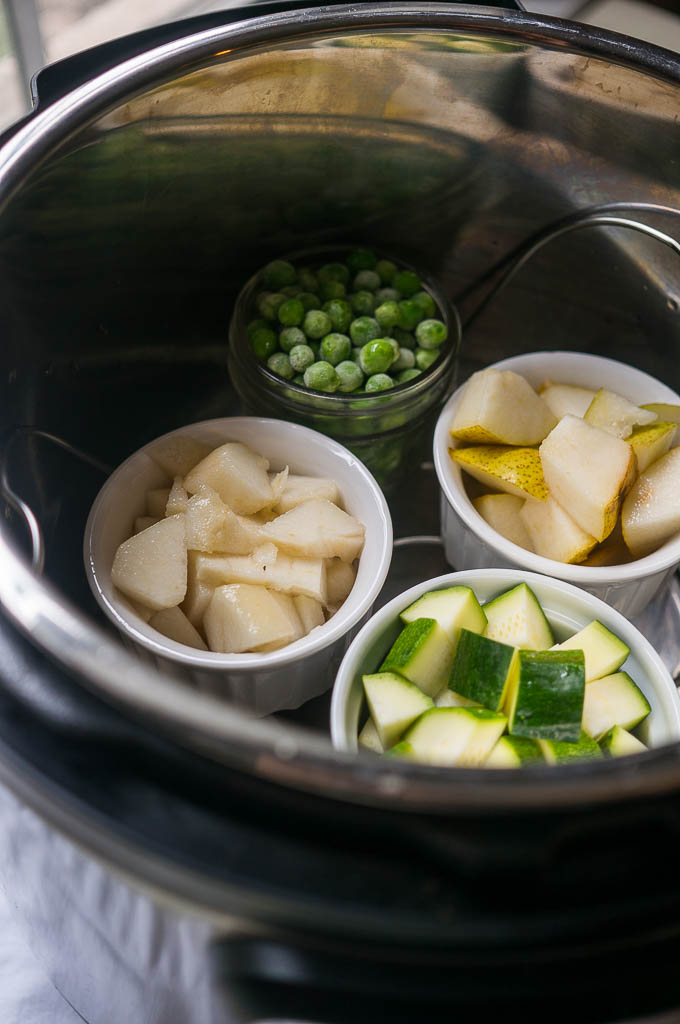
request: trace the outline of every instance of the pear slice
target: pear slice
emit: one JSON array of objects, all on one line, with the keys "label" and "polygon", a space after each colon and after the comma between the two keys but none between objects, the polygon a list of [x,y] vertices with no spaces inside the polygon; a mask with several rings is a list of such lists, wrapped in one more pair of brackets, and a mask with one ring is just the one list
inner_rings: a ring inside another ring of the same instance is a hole
[{"label": "pear slice", "polygon": [[203,630],[203,617],[213,595],[215,587],[205,583],[199,577],[197,567],[198,554],[194,551],[188,551],[187,586],[186,594],[182,605],[182,609],[192,625],[200,632]]},{"label": "pear slice", "polygon": [[539,391],[541,399],[546,403],[558,421],[565,415],[574,415],[582,419],[596,394],[593,390],[572,385],[558,384],[549,384]]},{"label": "pear slice", "polygon": [[680,405],[664,403],[647,403],[640,406],[641,408],[655,413],[660,421],[670,421],[680,425]]},{"label": "pear slice", "polygon": [[623,503],[622,514],[623,537],[628,548],[636,558],[643,557],[656,549],[680,530],[680,448],[674,448],[651,465],[637,480]]},{"label": "pear slice", "polygon": [[628,439],[636,455],[638,472],[642,473],[654,462],[668,451],[672,446],[678,426],[674,421],[657,421],[648,425],[635,427]]},{"label": "pear slice", "polygon": [[197,555],[196,568],[198,579],[211,586],[230,583],[257,584],[292,595],[302,594],[313,598],[323,605],[327,604],[326,569],[324,559],[294,558],[279,552],[275,564],[265,567],[261,566],[250,556]]},{"label": "pear slice", "polygon": [[453,437],[470,442],[486,442],[494,444],[529,445],[538,444],[555,425],[556,419],[547,406],[523,377],[509,370],[486,369],[472,375],[466,385],[449,431]]},{"label": "pear slice", "polygon": [[344,602],[352,590],[356,579],[356,571],[352,565],[336,557],[327,559],[326,565],[328,600],[330,605],[338,605]]},{"label": "pear slice", "polygon": [[614,529],[604,542],[595,547],[583,564],[587,566],[611,566],[629,563],[633,558],[624,542],[621,527],[621,520],[619,519]]},{"label": "pear slice", "polygon": [[290,619],[277,600],[265,587],[242,584],[218,586],[204,615],[204,624],[210,650],[222,653],[242,653],[264,645],[290,642],[295,632]]},{"label": "pear slice", "polygon": [[636,468],[635,457],[630,444],[574,416],[566,415],[558,424],[541,445],[539,450],[545,481],[551,494],[585,532],[601,542],[610,534],[616,523],[622,497],[632,482]]},{"label": "pear slice", "polygon": [[449,450],[450,457],[465,471],[485,485],[522,498],[532,497],[542,501],[548,497],[548,491],[538,450],[534,448],[491,445],[484,445]]},{"label": "pear slice", "polygon": [[178,606],[157,611],[150,619],[149,625],[165,636],[180,644],[200,650],[208,649],[203,639],[184,613]]},{"label": "pear slice", "polygon": [[262,527],[262,534],[288,554],[313,558],[324,558],[339,557],[350,564],[360,554],[364,544],[365,528],[360,522],[326,499],[314,499],[294,508]]},{"label": "pear slice", "polygon": [[154,610],[159,610],[179,604],[184,598],[187,585],[187,552],[185,538],[185,518],[182,514],[166,518],[124,541],[116,551],[111,572],[112,583],[127,596]]},{"label": "pear slice", "polygon": [[238,516],[224,503],[216,492],[205,484],[201,484],[198,492],[189,499],[186,510],[187,524],[187,545],[190,550],[225,553],[240,555],[250,554],[268,539],[262,533],[263,526],[243,516]]},{"label": "pear slice", "polygon": [[188,495],[183,485],[183,478],[177,475],[174,479],[173,484],[169,492],[164,514],[169,516],[186,512],[188,499]]},{"label": "pear slice", "polygon": [[217,448],[196,465],[186,477],[184,483],[186,490],[191,494],[197,493],[203,484],[211,487],[228,506],[237,514],[247,515],[257,512],[266,506],[273,504],[274,496],[268,475],[269,461],[239,442],[229,442]]},{"label": "pear slice", "polygon": [[277,500],[275,507],[277,514],[283,514],[311,499],[325,499],[341,506],[340,494],[336,482],[332,479],[301,476],[289,473],[284,483],[283,489]]},{"label": "pear slice", "polygon": [[477,511],[489,525],[508,540],[528,550],[533,550],[532,542],[527,529],[519,514],[524,503],[523,499],[515,495],[507,494],[487,494],[474,499],[472,503]]},{"label": "pear slice", "polygon": [[543,503],[529,500],[524,503],[519,515],[530,536],[533,550],[541,556],[565,563],[580,563],[585,559],[597,543],[594,537],[585,532],[558,503],[553,497],[549,496]]},{"label": "pear slice", "polygon": [[174,435],[160,440],[156,442],[149,454],[153,461],[164,469],[170,477],[178,476],[183,477],[198,463],[210,453],[210,447],[187,435]]},{"label": "pear slice", "polygon": [[601,387],[586,412],[584,418],[586,422],[605,431],[613,436],[626,440],[631,434],[635,426],[650,424],[657,419],[657,414],[649,410],[642,409],[621,396]]}]

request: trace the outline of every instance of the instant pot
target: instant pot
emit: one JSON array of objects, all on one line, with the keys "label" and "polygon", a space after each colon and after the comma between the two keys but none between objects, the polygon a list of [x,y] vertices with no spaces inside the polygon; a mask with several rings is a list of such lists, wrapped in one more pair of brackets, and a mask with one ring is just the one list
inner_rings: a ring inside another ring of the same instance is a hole
[{"label": "instant pot", "polygon": [[[236,293],[259,265],[282,252],[361,239],[426,270],[459,306],[465,324],[458,378],[504,356],[543,348],[610,354],[678,387],[680,260],[658,237],[610,224],[557,234],[493,296],[494,282],[527,241],[589,209],[635,209],[635,218],[668,236],[680,237],[680,59],[670,52],[599,30],[506,8],[425,3],[306,7],[283,3],[191,20],[102,47],[40,73],[34,112],[5,137],[0,156],[0,327],[3,518],[0,527],[0,780],[3,784],[0,868],[18,923],[59,991],[90,1024],[216,1022],[264,1018],[346,1022],[467,1020],[494,1014],[591,1022],[654,1018],[680,1005],[677,959],[680,949],[680,747],[670,745],[630,759],[506,774],[491,785],[482,771],[445,772],[335,753],[328,739],[327,695],[292,713],[261,719],[140,663],[104,622],[87,590],[81,559],[82,534],[90,505],[110,469],[147,441],[182,424],[239,412],[226,367],[227,329]],[[392,572],[381,600],[446,569],[437,539],[439,499],[432,466],[425,460],[390,502],[397,540]],[[646,623],[673,669],[679,664],[680,595],[674,582]]]}]

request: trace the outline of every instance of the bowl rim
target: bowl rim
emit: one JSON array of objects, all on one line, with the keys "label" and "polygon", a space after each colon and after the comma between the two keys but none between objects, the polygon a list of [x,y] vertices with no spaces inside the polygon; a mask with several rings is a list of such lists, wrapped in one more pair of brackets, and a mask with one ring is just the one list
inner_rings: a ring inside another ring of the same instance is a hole
[{"label": "bowl rim", "polygon": [[[396,619],[402,610],[429,591],[455,585],[469,586],[474,590],[475,581],[487,581],[498,580],[499,588],[509,589],[521,583],[527,583],[530,587],[539,586],[557,593],[566,594],[592,613],[594,619],[604,619],[606,626],[627,642],[631,654],[643,653],[652,663],[656,672],[655,681],[648,679],[650,686],[659,694],[663,693],[666,697],[676,735],[670,742],[677,742],[680,738],[680,700],[677,689],[668,669],[651,643],[632,622],[620,612],[594,595],[564,580],[543,574],[526,572],[520,569],[505,568],[501,569],[476,569],[455,571],[418,583],[397,595],[375,613],[361,629],[346,652],[338,670],[332,693],[330,718],[331,740],[335,750],[357,754],[348,744],[345,723],[345,710],[358,670],[352,667],[352,661],[368,639],[387,623]],[[488,773],[489,769],[481,766],[465,770]]]},{"label": "bowl rim", "polygon": [[[317,653],[342,638],[369,610],[376,598],[388,573],[391,561],[393,534],[390,512],[382,491],[370,472],[359,459],[338,442],[310,428],[274,418],[242,416],[197,421],[159,435],[133,452],[115,468],[99,491],[90,509],[83,537],[83,553],[86,576],[95,600],[107,617],[126,637],[158,656],[191,668],[212,671],[254,671],[275,669]],[[195,650],[170,639],[148,626],[156,635],[152,637],[141,631],[129,617],[135,613],[121,602],[112,604],[99,581],[110,575],[110,568],[102,567],[93,549],[95,537],[102,532],[102,519],[123,472],[154,448],[161,440],[203,429],[226,430],[247,424],[255,431],[260,427],[274,427],[298,438],[301,445],[311,434],[317,443],[321,441],[330,453],[344,462],[357,474],[358,486],[365,488],[375,507],[377,521],[381,526],[378,546],[372,549],[377,564],[367,590],[354,609],[343,612],[347,600],[328,621],[305,636],[276,651],[265,653],[224,654],[210,651]]]},{"label": "bowl rim", "polygon": [[[449,427],[453,411],[459,402],[467,381],[458,386],[442,408],[435,427],[433,443],[433,459],[439,484],[445,498],[467,528],[480,540],[503,557],[532,572],[559,578],[583,586],[599,584],[619,584],[636,581],[672,567],[680,562],[680,533],[646,556],[619,566],[590,566],[556,561],[529,551],[505,538],[490,526],[476,510],[464,490],[461,470],[451,465],[448,452]],[[623,369],[640,383],[665,392],[665,398],[658,400],[680,405],[680,396],[662,382],[643,371],[623,362],[588,353],[557,350],[518,354],[490,364],[484,369],[510,369],[522,374],[522,367],[533,368],[535,363],[546,363],[546,373],[552,363],[567,357],[589,363],[602,371]]]}]

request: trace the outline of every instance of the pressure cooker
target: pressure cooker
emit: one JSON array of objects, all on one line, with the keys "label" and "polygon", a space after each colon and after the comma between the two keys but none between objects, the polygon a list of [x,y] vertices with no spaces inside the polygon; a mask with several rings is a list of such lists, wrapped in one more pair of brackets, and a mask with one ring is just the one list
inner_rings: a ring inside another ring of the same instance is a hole
[{"label": "pressure cooker", "polygon": [[[445,771],[335,752],[328,739],[328,696],[262,720],[155,669],[124,647],[97,610],[86,586],[80,549],[88,510],[107,473],[140,445],[174,427],[240,410],[227,371],[226,332],[235,297],[255,268],[284,251],[365,239],[433,272],[464,318],[459,378],[506,355],[543,348],[610,354],[677,387],[680,340],[678,256],[648,234],[605,226],[567,234],[540,249],[489,302],[495,274],[531,239],[589,209],[636,209],[636,219],[677,238],[680,201],[680,59],[668,51],[594,28],[500,7],[412,2],[326,6],[271,3],[149,30],[47,68],[34,83],[35,111],[3,136],[0,154],[0,329],[3,518],[0,523],[0,780],[4,786],[0,871],[27,938],[63,997],[89,1022],[206,1022],[266,1018],[335,1022],[443,1020],[505,1014],[589,1022],[650,1019],[680,1004],[677,958],[680,951],[680,748],[673,744],[632,758],[504,775],[490,788],[480,770]],[[448,570],[437,544],[439,495],[431,465],[425,459],[390,503],[397,541],[383,600],[414,582]],[[675,657],[680,601],[674,580],[650,625]]]}]

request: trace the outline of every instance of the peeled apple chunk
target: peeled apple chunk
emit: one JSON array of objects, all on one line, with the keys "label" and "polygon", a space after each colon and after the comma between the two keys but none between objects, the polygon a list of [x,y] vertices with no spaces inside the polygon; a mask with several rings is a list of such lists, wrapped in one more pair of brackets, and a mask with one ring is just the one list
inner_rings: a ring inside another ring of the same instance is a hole
[{"label": "peeled apple chunk", "polygon": [[576,417],[567,414],[541,444],[539,451],[545,481],[551,494],[585,532],[601,542],[615,527],[622,497],[630,483],[635,471],[635,458],[631,445]]},{"label": "peeled apple chunk", "polygon": [[295,595],[293,598],[296,610],[300,618],[306,635],[313,629],[324,624],[325,620],[322,606],[320,602],[304,595]]},{"label": "peeled apple chunk", "polygon": [[555,416],[523,377],[509,370],[486,369],[473,374],[467,383],[450,429],[452,436],[469,442],[518,445],[534,445],[543,440],[557,422]]},{"label": "peeled apple chunk", "polygon": [[522,498],[532,497],[543,501],[549,495],[538,450],[534,448],[493,445],[483,445],[465,448],[449,449],[450,456],[462,469],[485,485]]},{"label": "peeled apple chunk", "polygon": [[337,558],[327,559],[326,566],[328,601],[330,605],[338,605],[345,601],[353,588],[356,577],[356,572],[352,565]]},{"label": "peeled apple chunk", "polygon": [[602,387],[596,394],[584,417],[585,421],[609,433],[613,436],[623,439],[628,438],[636,425],[646,425],[653,422],[657,419],[656,413],[640,408],[621,396]]},{"label": "peeled apple chunk", "polygon": [[557,384],[550,384],[540,390],[540,397],[558,420],[567,415],[573,415],[580,418],[584,417],[587,410],[597,393],[593,390],[571,385]]},{"label": "peeled apple chunk", "polygon": [[184,599],[187,587],[187,551],[185,539],[185,515],[179,514],[162,520],[123,542],[116,551],[111,572],[112,583],[125,595],[154,610],[159,610],[177,605]]},{"label": "peeled apple chunk", "polygon": [[203,639],[184,613],[177,605],[157,612],[149,619],[149,625],[165,636],[181,644],[200,650],[208,649]]},{"label": "peeled apple chunk", "polygon": [[584,531],[550,495],[544,502],[526,501],[520,513],[520,517],[530,535],[531,549],[541,556],[564,563],[581,563],[596,545],[596,539]]},{"label": "peeled apple chunk", "polygon": [[340,502],[340,495],[336,482],[331,479],[300,476],[288,473],[282,492],[278,498],[275,507],[277,513],[282,514],[312,499],[325,499],[339,506]]},{"label": "peeled apple chunk", "polygon": [[221,653],[242,653],[264,645],[278,642],[287,643],[291,641],[295,632],[289,617],[276,599],[265,587],[242,584],[234,584],[217,587],[205,613],[204,626],[210,650]]},{"label": "peeled apple chunk", "polygon": [[635,427],[627,440],[631,445],[636,456],[638,472],[642,473],[654,462],[667,452],[672,446],[678,426],[678,424],[670,421],[657,421],[648,425]]},{"label": "peeled apple chunk", "polygon": [[185,488],[191,494],[198,492],[202,484],[211,487],[236,514],[247,515],[257,512],[274,501],[274,496],[268,475],[269,461],[239,442],[228,442],[210,453],[189,472],[184,481]]},{"label": "peeled apple chunk", "polygon": [[507,494],[487,494],[475,499],[472,503],[476,510],[489,525],[508,540],[530,551],[534,550],[529,532],[519,514],[524,504],[523,499],[515,495]]},{"label": "peeled apple chunk", "polygon": [[637,480],[623,503],[622,514],[622,525],[624,541],[635,558],[643,557],[656,549],[680,530],[680,448],[674,448],[651,465]]},{"label": "peeled apple chunk", "polygon": [[160,439],[149,453],[153,461],[167,472],[170,477],[183,477],[199,462],[207,456],[210,451],[210,447],[186,435],[179,435]]},{"label": "peeled apple chunk", "polygon": [[282,550],[289,554],[312,558],[338,557],[347,562],[352,562],[360,553],[364,544],[365,527],[360,523],[327,499],[313,499],[289,511],[262,527],[263,535],[274,542]]}]

